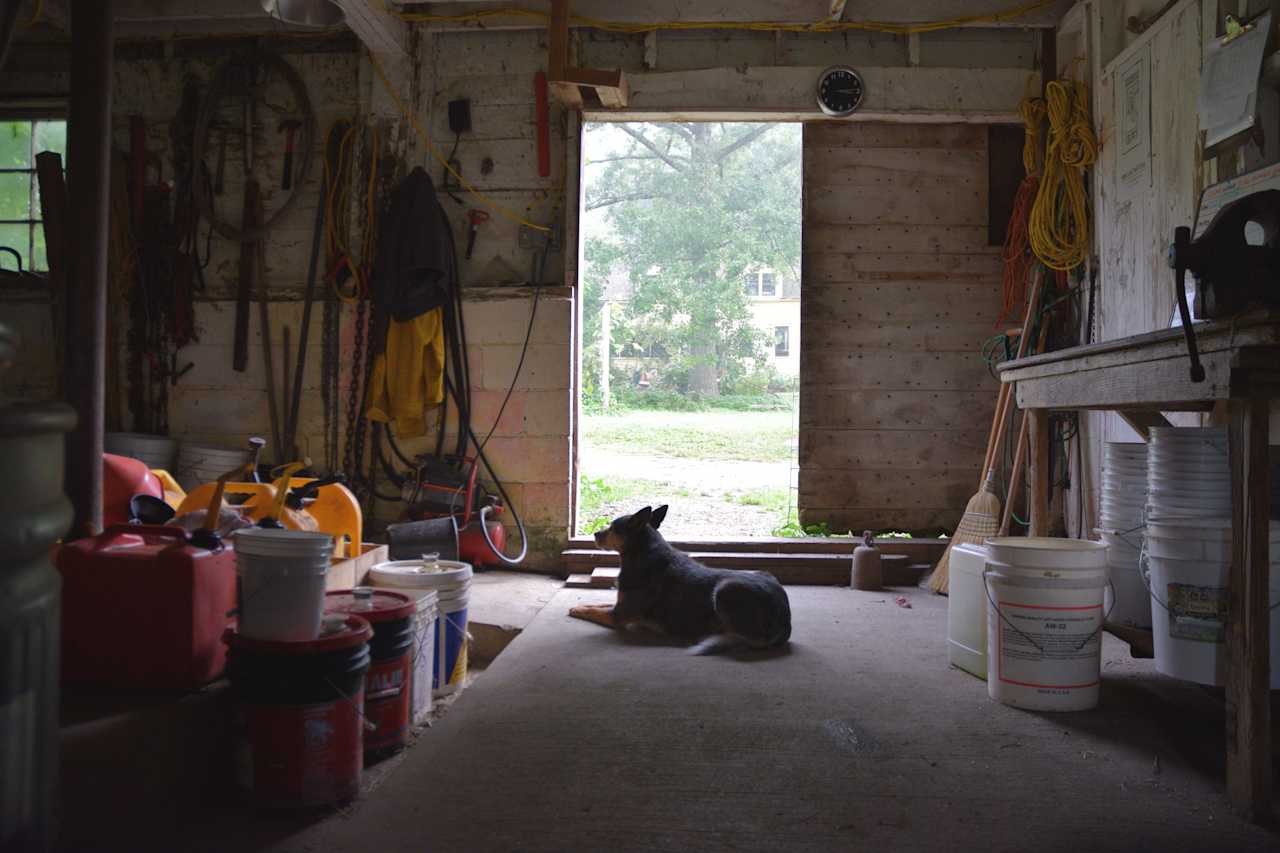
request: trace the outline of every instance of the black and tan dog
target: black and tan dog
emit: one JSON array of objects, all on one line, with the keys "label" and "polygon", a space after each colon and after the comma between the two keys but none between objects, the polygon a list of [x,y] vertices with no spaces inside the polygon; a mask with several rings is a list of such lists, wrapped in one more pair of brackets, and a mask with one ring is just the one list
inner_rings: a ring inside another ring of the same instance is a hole
[{"label": "black and tan dog", "polygon": [[740,644],[759,649],[780,646],[788,642],[792,628],[788,595],[775,578],[767,573],[710,569],[669,545],[658,531],[669,507],[663,505],[656,510],[646,507],[633,514],[615,519],[609,527],[595,534],[597,545],[622,555],[616,604],[572,607],[569,615],[609,627],[645,626],[698,643],[689,650],[695,654],[715,653]]}]

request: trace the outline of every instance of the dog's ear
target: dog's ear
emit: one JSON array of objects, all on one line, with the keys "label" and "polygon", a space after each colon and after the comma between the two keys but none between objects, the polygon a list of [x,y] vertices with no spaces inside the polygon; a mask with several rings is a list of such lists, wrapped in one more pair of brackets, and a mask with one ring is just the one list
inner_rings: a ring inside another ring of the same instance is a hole
[{"label": "dog's ear", "polygon": [[666,516],[669,508],[668,505],[662,505],[653,511],[651,519],[649,523],[655,530],[659,528]]},{"label": "dog's ear", "polygon": [[653,513],[652,507],[646,506],[633,514],[628,521],[627,527],[629,531],[637,531],[643,529],[644,526],[650,523]]}]

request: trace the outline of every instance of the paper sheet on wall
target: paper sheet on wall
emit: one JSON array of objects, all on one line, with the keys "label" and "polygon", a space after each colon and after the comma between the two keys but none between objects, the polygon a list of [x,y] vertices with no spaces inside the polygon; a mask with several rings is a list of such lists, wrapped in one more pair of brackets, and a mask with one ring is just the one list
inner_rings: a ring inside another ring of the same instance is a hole
[{"label": "paper sheet on wall", "polygon": [[1145,192],[1151,185],[1150,49],[1149,45],[1116,71],[1113,89],[1115,94],[1119,148],[1118,153],[1118,176],[1117,197],[1119,202],[1124,203]]},{"label": "paper sheet on wall", "polygon": [[1269,12],[1259,18],[1251,30],[1224,45],[1217,39],[1212,40],[1207,48],[1201,73],[1198,105],[1200,128],[1206,132],[1206,146],[1210,147],[1254,126],[1260,73],[1271,17]]}]

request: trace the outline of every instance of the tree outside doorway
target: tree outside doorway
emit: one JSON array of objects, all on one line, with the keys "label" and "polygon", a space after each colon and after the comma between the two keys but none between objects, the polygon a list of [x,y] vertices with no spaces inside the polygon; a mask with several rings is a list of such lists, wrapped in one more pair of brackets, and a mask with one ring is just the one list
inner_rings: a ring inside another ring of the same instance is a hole
[{"label": "tree outside doorway", "polygon": [[794,531],[799,345],[801,198],[801,127],[795,123],[590,123],[585,131],[582,407],[578,532],[593,532],[615,515],[646,503],[672,504],[664,532],[681,537],[770,535]]}]

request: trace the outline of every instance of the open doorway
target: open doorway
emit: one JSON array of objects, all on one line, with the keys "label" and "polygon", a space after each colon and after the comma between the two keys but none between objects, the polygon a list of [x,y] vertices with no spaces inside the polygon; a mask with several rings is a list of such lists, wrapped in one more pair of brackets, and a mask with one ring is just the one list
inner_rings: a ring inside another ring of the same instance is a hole
[{"label": "open doorway", "polygon": [[617,515],[648,503],[672,505],[662,531],[674,539],[747,538],[798,532],[796,490],[799,412],[802,186],[802,126],[794,123],[702,122],[586,123],[583,134],[581,394],[578,445],[577,533],[591,534]]}]

